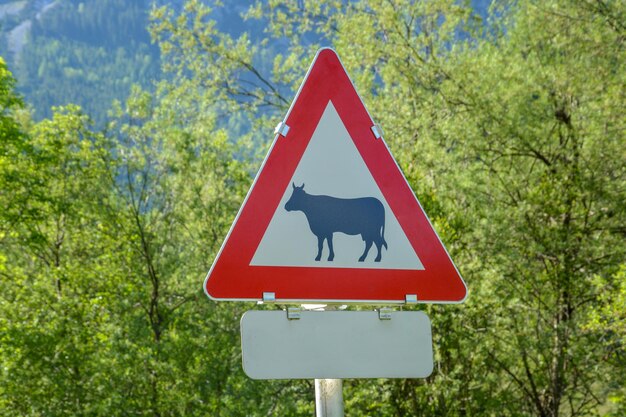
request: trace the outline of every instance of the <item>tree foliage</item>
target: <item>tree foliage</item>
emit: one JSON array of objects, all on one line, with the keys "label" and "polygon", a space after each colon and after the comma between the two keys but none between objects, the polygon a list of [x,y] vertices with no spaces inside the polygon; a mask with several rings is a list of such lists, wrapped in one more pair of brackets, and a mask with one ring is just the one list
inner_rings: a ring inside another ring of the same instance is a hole
[{"label": "tree foliage", "polygon": [[245,194],[275,122],[282,117],[318,46],[329,43],[337,50],[368,108],[384,129],[386,141],[471,289],[465,305],[425,306],[434,326],[435,372],[425,380],[345,381],[346,413],[356,416],[562,416],[621,415],[625,408],[624,303],[626,240],[625,52],[624,45],[626,7],[616,1],[493,2],[487,18],[465,3],[451,0],[364,2],[340,2],[331,0],[258,2],[246,15],[267,23],[266,36],[284,46],[267,67],[268,44],[244,34],[235,38],[219,29],[210,7],[192,0],[179,10],[165,7],[153,9],[150,32],[160,48],[165,77],[153,93],[134,86],[128,100],[115,106],[102,133],[95,128],[78,107],[55,108],[51,118],[35,123],[25,117],[10,74],[0,65],[1,197],[0,230],[0,410],[2,415],[311,415],[313,398],[311,381],[252,382],[241,373],[237,322],[246,305],[212,303],[199,287]]}]

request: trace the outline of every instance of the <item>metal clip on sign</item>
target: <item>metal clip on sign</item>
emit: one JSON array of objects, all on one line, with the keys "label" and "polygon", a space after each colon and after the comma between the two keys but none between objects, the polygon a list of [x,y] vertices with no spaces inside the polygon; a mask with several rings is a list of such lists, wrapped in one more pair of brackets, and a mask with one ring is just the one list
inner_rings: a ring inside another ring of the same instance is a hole
[{"label": "metal clip on sign", "polygon": [[370,128],[376,139],[378,139],[382,138],[383,135],[382,128],[377,124],[374,125],[370,127],[372,128]]},{"label": "metal clip on sign", "polygon": [[378,316],[379,320],[391,320],[392,318],[392,312],[393,310],[389,308],[380,308],[378,311]]},{"label": "metal clip on sign", "polygon": [[299,320],[301,317],[301,310],[300,308],[290,307],[291,308],[287,308],[287,319],[290,320]]},{"label": "metal clip on sign", "polygon": [[288,133],[290,128],[287,124],[283,122],[279,122],[274,131],[274,134],[279,134],[283,136],[284,137],[286,137]]}]

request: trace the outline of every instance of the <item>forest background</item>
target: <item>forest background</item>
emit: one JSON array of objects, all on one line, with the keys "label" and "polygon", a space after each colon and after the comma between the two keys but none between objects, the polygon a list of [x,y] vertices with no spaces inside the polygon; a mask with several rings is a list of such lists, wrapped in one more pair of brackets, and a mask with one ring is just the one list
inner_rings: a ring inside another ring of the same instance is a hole
[{"label": "forest background", "polygon": [[626,117],[626,6],[623,1],[597,0],[496,1],[492,3],[443,0],[338,1],[334,0],[243,2],[154,2],[33,0],[0,3],[2,25],[0,81],[0,416],[304,416],[313,414],[313,381],[252,381],[241,372],[238,318],[254,304],[211,302],[200,286],[271,141],[273,127],[282,118],[318,47],[335,47],[372,115],[383,128],[388,145],[468,284],[470,295],[463,305],[420,305],[432,320],[436,369],[429,379],[349,380],[343,385],[347,416],[626,416]]}]

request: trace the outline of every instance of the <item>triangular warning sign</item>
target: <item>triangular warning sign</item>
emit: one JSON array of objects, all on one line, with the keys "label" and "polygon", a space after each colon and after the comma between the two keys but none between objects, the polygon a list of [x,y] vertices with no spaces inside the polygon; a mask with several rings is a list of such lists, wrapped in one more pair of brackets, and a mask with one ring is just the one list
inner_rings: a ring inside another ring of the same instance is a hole
[{"label": "triangular warning sign", "polygon": [[318,53],[296,97],[205,281],[205,290],[211,298],[219,300],[262,300],[265,294],[278,301],[389,303],[402,303],[412,299],[421,302],[462,302],[467,294],[465,284],[384,142],[334,51],[322,48]]}]

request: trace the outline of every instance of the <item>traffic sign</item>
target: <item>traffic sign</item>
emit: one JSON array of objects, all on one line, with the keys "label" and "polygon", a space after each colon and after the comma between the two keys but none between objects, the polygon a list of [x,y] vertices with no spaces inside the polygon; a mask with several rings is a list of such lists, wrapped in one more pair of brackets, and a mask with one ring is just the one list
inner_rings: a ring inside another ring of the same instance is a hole
[{"label": "traffic sign", "polygon": [[300,311],[297,319],[289,319],[285,311],[246,311],[241,320],[241,338],[243,371],[252,379],[317,379],[340,378],[426,378],[433,372],[433,355],[431,325],[428,316],[422,311],[392,311],[381,321],[379,311]]},{"label": "traffic sign", "polygon": [[317,54],[284,121],[279,124],[274,141],[205,281],[205,292],[214,300],[272,300],[284,302],[358,302],[363,303],[462,302],[467,294],[465,284],[386,145],[379,127],[375,125],[335,52],[330,49],[322,49]]}]

